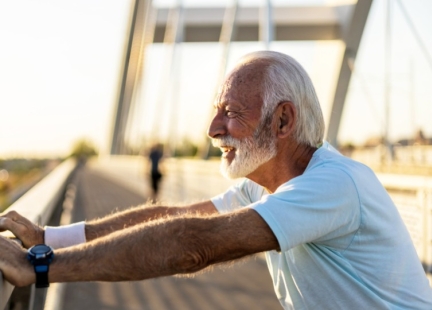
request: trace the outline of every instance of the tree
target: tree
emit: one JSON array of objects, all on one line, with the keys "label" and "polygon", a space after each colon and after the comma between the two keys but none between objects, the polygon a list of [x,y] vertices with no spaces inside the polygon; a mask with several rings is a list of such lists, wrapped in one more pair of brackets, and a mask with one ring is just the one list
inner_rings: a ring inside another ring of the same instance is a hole
[{"label": "tree", "polygon": [[84,139],[77,141],[73,146],[72,151],[70,155],[70,157],[74,157],[78,159],[86,159],[90,157],[98,155],[98,153],[96,149],[93,144],[85,139]]}]

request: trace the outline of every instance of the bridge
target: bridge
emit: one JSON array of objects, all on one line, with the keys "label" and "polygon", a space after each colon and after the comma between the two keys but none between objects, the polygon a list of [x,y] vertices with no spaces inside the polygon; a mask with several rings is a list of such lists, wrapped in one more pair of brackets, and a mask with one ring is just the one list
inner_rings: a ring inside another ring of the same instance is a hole
[{"label": "bridge", "polygon": [[[173,46],[181,42],[196,42],[219,41],[225,46],[223,64],[232,41],[261,41],[265,44],[280,40],[340,40],[344,45],[332,107],[327,139],[336,145],[339,127],[350,79],[372,0],[364,0],[339,6],[293,7],[272,7],[269,0],[263,7],[240,8],[236,0],[228,8],[186,8],[179,5],[170,9],[153,7],[151,1],[135,0],[131,16],[129,40],[125,51],[124,68],[121,79],[111,139],[110,154],[89,161],[85,166],[68,159],[9,208],[23,214],[34,222],[43,225],[60,225],[85,219],[90,220],[110,212],[116,208],[120,209],[146,202],[149,196],[149,185],[145,175],[145,162],[143,157],[126,155],[128,123],[138,103],[136,96],[140,75],[144,69],[145,46],[162,41]],[[34,286],[17,289],[0,278],[0,309],[24,308],[33,309],[73,309],[87,307],[93,309],[280,309],[262,256],[258,255],[242,263],[198,275],[193,278],[168,277],[143,282],[52,284],[48,290],[35,290]],[[368,164],[376,170],[380,179],[396,203],[413,239],[417,252],[432,283],[432,178],[424,171],[431,171],[432,150],[427,147],[418,147],[395,149],[396,159],[382,158],[389,150],[376,148],[351,153],[352,157]],[[225,190],[232,182],[222,178],[218,171],[218,161],[198,158],[188,159],[170,158],[165,161],[166,171],[160,199],[170,204],[177,204],[209,198]],[[416,175],[406,175],[406,167],[418,169]]]}]

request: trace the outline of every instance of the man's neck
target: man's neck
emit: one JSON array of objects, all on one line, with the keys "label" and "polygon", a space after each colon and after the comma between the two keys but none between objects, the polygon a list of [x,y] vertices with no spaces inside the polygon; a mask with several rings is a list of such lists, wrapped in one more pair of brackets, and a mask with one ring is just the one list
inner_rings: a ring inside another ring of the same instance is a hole
[{"label": "man's neck", "polygon": [[264,187],[271,193],[275,192],[277,188],[281,185],[298,176],[303,174],[307,167],[314,153],[317,149],[316,147],[312,147],[299,144],[295,144],[278,151],[278,153],[274,158],[262,165],[247,177],[248,178]]}]

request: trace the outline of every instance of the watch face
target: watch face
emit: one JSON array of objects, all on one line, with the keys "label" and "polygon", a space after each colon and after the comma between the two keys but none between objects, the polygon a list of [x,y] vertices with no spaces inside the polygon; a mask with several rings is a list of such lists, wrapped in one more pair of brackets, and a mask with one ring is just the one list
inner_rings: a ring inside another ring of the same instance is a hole
[{"label": "watch face", "polygon": [[34,246],[31,250],[31,252],[34,254],[42,254],[47,253],[51,251],[51,248],[45,245],[38,245]]}]

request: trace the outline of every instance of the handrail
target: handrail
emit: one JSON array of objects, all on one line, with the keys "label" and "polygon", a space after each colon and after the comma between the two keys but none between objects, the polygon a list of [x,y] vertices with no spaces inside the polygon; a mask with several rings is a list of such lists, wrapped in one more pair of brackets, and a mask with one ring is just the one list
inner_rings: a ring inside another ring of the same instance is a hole
[{"label": "handrail", "polygon": [[[50,173],[7,209],[9,211],[16,211],[27,218],[34,223],[37,223],[42,226],[47,224],[51,217],[55,208],[58,204],[59,200],[62,196],[67,180],[76,167],[76,161],[73,159],[68,159],[62,163]],[[4,280],[0,271],[0,309],[4,309],[13,291],[14,286]],[[10,232],[4,232],[0,235],[8,237],[14,237]]]}]

